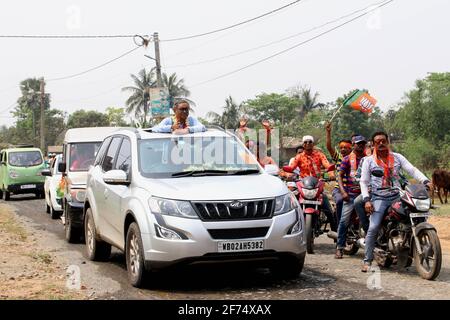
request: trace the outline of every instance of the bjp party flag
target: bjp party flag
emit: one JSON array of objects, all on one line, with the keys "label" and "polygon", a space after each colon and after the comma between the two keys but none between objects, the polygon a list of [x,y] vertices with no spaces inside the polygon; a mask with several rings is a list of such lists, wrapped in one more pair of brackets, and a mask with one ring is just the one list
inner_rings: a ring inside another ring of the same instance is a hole
[{"label": "bjp party flag", "polygon": [[359,110],[366,113],[371,113],[376,104],[377,100],[376,99],[369,95],[367,91],[359,90],[357,90],[345,100],[343,104],[352,108],[356,110]]}]

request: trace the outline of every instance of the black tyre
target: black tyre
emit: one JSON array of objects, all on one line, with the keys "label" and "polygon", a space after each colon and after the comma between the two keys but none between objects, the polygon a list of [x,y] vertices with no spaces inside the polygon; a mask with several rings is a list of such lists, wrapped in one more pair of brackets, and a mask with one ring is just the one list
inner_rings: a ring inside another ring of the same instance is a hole
[{"label": "black tyre", "polygon": [[105,242],[100,240],[97,234],[94,219],[90,207],[86,212],[85,225],[84,223],[85,230],[85,234],[86,250],[88,258],[93,261],[105,261],[109,259],[111,252],[111,245]]},{"label": "black tyre", "polygon": [[67,242],[72,243],[79,243],[81,239],[81,228],[74,227],[70,218],[68,205],[67,204],[64,206],[65,224],[64,226],[65,230],[65,237]]},{"label": "black tyre", "polygon": [[4,199],[3,198],[3,192],[4,191],[0,190],[0,200]]},{"label": "black tyre", "polygon": [[142,287],[148,275],[147,271],[145,270],[144,257],[144,251],[141,236],[140,230],[137,224],[134,221],[129,227],[126,238],[126,253],[125,251],[128,276],[131,285],[138,288]]},{"label": "black tyre", "polygon": [[5,201],[9,201],[10,199],[10,192],[6,191],[5,194]]},{"label": "black tyre", "polygon": [[50,208],[50,212],[49,212],[52,219],[59,219],[61,215],[61,211],[58,211],[54,210],[53,206],[51,204]]},{"label": "black tyre", "polygon": [[302,271],[304,264],[305,258],[305,254],[299,259],[285,259],[280,261],[277,265],[272,268],[272,272],[277,279],[290,280],[297,279]]},{"label": "black tyre", "polygon": [[51,209],[50,211],[50,207],[45,201],[46,207],[46,213],[50,213]]},{"label": "black tyre", "polygon": [[433,280],[439,275],[441,267],[442,261],[442,253],[439,239],[435,230],[422,230],[418,235],[419,242],[421,246],[423,253],[422,255],[419,254],[414,241],[414,259],[416,268],[419,273],[423,279],[429,280]]},{"label": "black tyre", "polygon": [[307,253],[312,254],[314,253],[314,219],[313,215],[309,214],[306,214],[305,221],[305,232],[307,249]]}]

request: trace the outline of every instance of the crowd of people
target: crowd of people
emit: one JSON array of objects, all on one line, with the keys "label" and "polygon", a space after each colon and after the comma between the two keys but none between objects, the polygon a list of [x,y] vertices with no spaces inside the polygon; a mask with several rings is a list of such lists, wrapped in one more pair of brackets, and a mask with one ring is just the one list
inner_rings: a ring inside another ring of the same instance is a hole
[{"label": "crowd of people", "polygon": [[[293,171],[297,172],[300,178],[311,176],[321,179],[323,170],[327,171],[330,180],[336,180],[332,195],[336,205],[336,210],[332,209],[328,198],[324,193],[322,208],[330,224],[330,228],[338,234],[336,245],[335,259],[342,259],[346,240],[347,230],[353,210],[357,212],[361,226],[365,235],[365,251],[361,272],[368,272],[371,266],[376,239],[384,214],[389,205],[399,197],[399,191],[390,187],[401,186],[401,170],[405,171],[418,181],[432,187],[430,180],[416,168],[402,155],[391,150],[388,133],[380,131],[374,133],[370,140],[359,134],[354,134],[348,139],[341,140],[335,150],[332,146],[331,138],[332,124],[326,123],[326,147],[334,164],[331,164],[324,153],[316,147],[314,137],[310,135],[303,136],[301,145],[296,148],[296,154],[289,162],[289,168]],[[194,117],[189,115],[189,101],[181,100],[174,105],[174,115],[165,119],[157,126],[152,128],[152,132],[171,132],[175,134],[183,134],[206,131],[206,127]],[[261,166],[272,165],[278,165],[268,154],[267,149],[269,141],[255,141],[249,138],[248,117],[243,116],[239,122],[239,127],[235,130],[236,135],[256,157]],[[271,123],[266,120],[261,123],[267,132],[266,137],[270,137]],[[383,176],[379,177],[372,174],[374,169],[383,171]],[[282,176],[286,173],[281,169],[279,174]]]}]

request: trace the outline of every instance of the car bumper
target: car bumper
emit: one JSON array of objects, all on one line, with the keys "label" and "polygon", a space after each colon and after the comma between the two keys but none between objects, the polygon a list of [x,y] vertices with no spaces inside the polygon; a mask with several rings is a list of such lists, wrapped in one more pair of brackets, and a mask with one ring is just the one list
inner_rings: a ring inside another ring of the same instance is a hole
[{"label": "car bumper", "polygon": [[[37,192],[44,192],[44,183],[24,183],[20,184],[14,184],[8,185],[7,190],[9,192],[16,194],[36,193]],[[24,188],[24,186],[30,186],[28,185],[32,185],[36,186],[32,188]]]},{"label": "car bumper", "polygon": [[[307,252],[305,247],[303,225],[300,231],[294,234],[287,234],[297,220],[297,214],[295,210],[285,214],[266,219],[242,221],[229,221],[207,222],[197,219],[188,219],[169,216],[164,216],[165,228],[173,230],[185,236],[186,240],[169,240],[158,237],[155,232],[148,234],[141,234],[145,251],[146,266],[153,269],[165,267],[176,264],[186,264],[214,262],[235,262],[239,261],[246,262],[280,259],[290,257],[299,259]],[[259,251],[229,252],[219,252],[219,241],[239,241],[241,240],[264,240],[264,249]],[[214,231],[252,229],[267,229],[266,234],[255,237],[237,237],[235,232],[225,232],[225,234],[234,234],[232,239],[222,235],[214,235]]]}]

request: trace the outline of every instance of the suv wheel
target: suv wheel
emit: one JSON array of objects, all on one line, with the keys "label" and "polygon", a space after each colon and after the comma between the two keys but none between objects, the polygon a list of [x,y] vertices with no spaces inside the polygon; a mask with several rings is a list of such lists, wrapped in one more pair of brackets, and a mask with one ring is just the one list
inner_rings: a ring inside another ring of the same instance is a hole
[{"label": "suv wheel", "polygon": [[5,201],[9,201],[10,199],[10,192],[6,191],[5,194]]},{"label": "suv wheel", "polygon": [[129,227],[127,232],[126,243],[126,256],[127,270],[130,283],[135,287],[139,288],[143,286],[144,281],[147,277],[147,273],[145,269],[144,260],[144,253],[142,241],[140,231],[138,226],[134,221]]},{"label": "suv wheel", "polygon": [[80,241],[81,235],[81,230],[82,229],[73,227],[72,224],[70,217],[69,210],[67,202],[64,207],[65,223],[64,225],[65,229],[65,236],[66,240],[70,243],[77,243]]},{"label": "suv wheel", "polygon": [[288,280],[297,279],[302,271],[304,264],[305,259],[305,255],[304,255],[298,259],[297,258],[289,259],[282,259],[272,270],[274,276],[280,279],[284,279]]},{"label": "suv wheel", "polygon": [[85,239],[88,258],[93,261],[106,261],[110,257],[111,251],[111,245],[103,241],[97,239],[98,237],[96,231],[94,220],[91,208],[88,208],[86,212],[85,225]]}]

